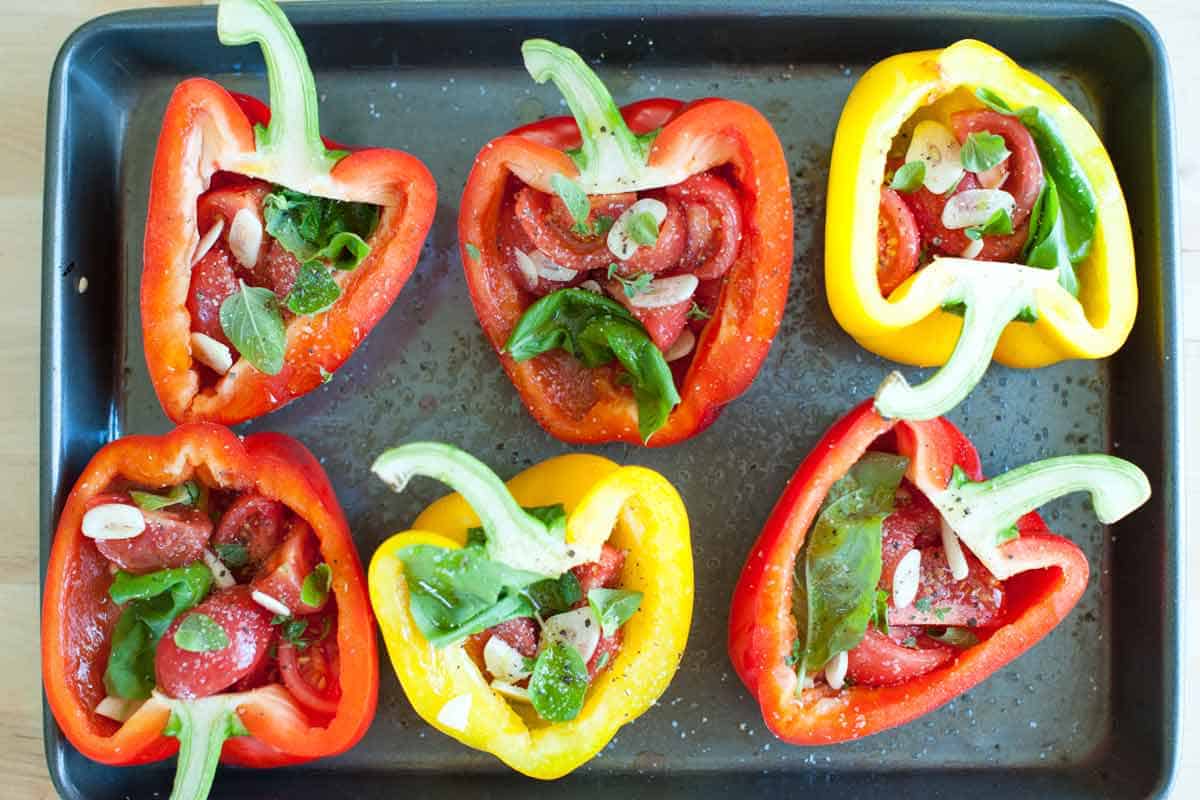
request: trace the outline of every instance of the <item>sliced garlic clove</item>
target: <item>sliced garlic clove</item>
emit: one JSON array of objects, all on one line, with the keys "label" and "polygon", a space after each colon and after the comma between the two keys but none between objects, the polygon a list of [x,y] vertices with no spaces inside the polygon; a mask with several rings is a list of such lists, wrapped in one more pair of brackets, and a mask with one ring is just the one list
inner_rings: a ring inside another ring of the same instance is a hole
[{"label": "sliced garlic clove", "polygon": [[539,282],[537,266],[529,255],[519,249],[514,249],[517,266],[522,275],[526,284],[526,288],[532,290],[536,288]]},{"label": "sliced garlic clove", "polygon": [[229,569],[226,566],[211,550],[206,549],[202,556],[205,563],[212,573],[214,582],[217,587],[222,589],[231,587],[236,585],[236,581]]},{"label": "sliced garlic clove", "polygon": [[944,227],[953,230],[982,225],[988,222],[997,211],[1004,210],[1011,216],[1015,209],[1016,203],[1012,195],[1002,190],[992,189],[973,189],[960,192],[949,199],[943,208],[941,220]]},{"label": "sliced garlic clove", "polygon": [[574,280],[578,275],[578,271],[558,265],[540,250],[536,250],[528,256],[535,266],[537,273],[540,277],[550,281],[563,282]]},{"label": "sliced garlic clove", "polygon": [[194,358],[210,368],[219,375],[226,375],[232,367],[234,362],[231,349],[219,341],[203,333],[193,331],[190,335],[191,352]]},{"label": "sliced garlic clove", "polygon": [[667,362],[671,362],[687,356],[693,349],[695,345],[696,339],[695,335],[688,328],[684,328],[677,339],[668,349],[664,354],[664,357]]},{"label": "sliced garlic clove", "polygon": [[291,612],[289,608],[280,601],[272,596],[258,590],[253,590],[251,594],[251,599],[260,606],[274,614],[287,617],[291,617]]},{"label": "sliced garlic clove", "polygon": [[963,258],[970,259],[975,259],[982,251],[984,244],[982,238],[971,240],[960,256]]},{"label": "sliced garlic clove", "polygon": [[637,201],[630,206],[621,214],[608,232],[606,243],[609,250],[618,260],[625,260],[629,258],[635,253],[639,246],[637,242],[633,240],[628,231],[628,224],[635,214],[649,213],[655,220],[657,226],[661,227],[667,215],[668,210],[666,205],[661,201],[651,198],[644,198]]},{"label": "sliced garlic clove", "polygon": [[498,680],[493,680],[490,685],[492,689],[503,696],[507,699],[528,704],[532,702],[527,688],[510,683]]},{"label": "sliced garlic clove", "polygon": [[437,722],[447,728],[461,732],[467,729],[472,702],[472,696],[468,694],[461,694],[446,702],[439,711],[436,717]]},{"label": "sliced garlic clove", "polygon": [[598,294],[602,294],[603,290],[601,286],[596,280],[588,279],[579,284],[578,288]]},{"label": "sliced garlic clove", "polygon": [[914,602],[920,585],[921,551],[915,549],[908,552],[897,565],[894,572],[892,584],[892,598],[894,606],[898,609],[906,608]]},{"label": "sliced garlic clove", "polygon": [[967,562],[957,535],[946,521],[941,519],[941,535],[944,552],[954,580],[960,581],[966,578],[969,572],[969,566]]},{"label": "sliced garlic clove", "polygon": [[92,508],[85,513],[82,520],[82,533],[89,538],[97,540],[117,540],[134,538],[142,533],[146,526],[145,518],[140,509],[135,506],[121,503],[106,503]]},{"label": "sliced garlic clove", "polygon": [[513,683],[531,675],[531,670],[526,666],[527,661],[524,656],[499,636],[493,635],[488,640],[483,651],[484,663],[489,673],[495,678],[502,682]]},{"label": "sliced garlic clove", "polygon": [[845,650],[836,654],[824,667],[824,674],[826,682],[831,689],[838,690],[843,689],[846,674],[848,669],[848,654]]},{"label": "sliced garlic clove", "polygon": [[190,262],[190,266],[193,267],[201,261],[218,239],[224,228],[225,223],[223,218],[218,218],[217,220],[202,237],[198,243],[193,256]]},{"label": "sliced garlic clove", "polygon": [[589,606],[585,606],[574,610],[558,614],[546,619],[542,629],[541,645],[543,649],[551,643],[556,642],[570,646],[577,650],[585,663],[589,662],[598,645],[601,633],[600,626]]},{"label": "sliced garlic clove", "polygon": [[630,305],[640,308],[658,308],[672,306],[690,299],[698,287],[699,281],[694,274],[686,274],[654,279],[645,291],[639,292],[629,299]]},{"label": "sliced garlic clove", "polygon": [[924,185],[930,192],[941,194],[953,187],[964,173],[960,155],[961,146],[949,128],[934,120],[924,120],[915,126],[904,162],[923,161],[925,165]]},{"label": "sliced garlic clove", "polygon": [[248,269],[253,269],[257,263],[264,235],[262,225],[257,216],[250,209],[243,208],[238,211],[231,223],[228,238],[230,249],[236,260],[244,267]]}]

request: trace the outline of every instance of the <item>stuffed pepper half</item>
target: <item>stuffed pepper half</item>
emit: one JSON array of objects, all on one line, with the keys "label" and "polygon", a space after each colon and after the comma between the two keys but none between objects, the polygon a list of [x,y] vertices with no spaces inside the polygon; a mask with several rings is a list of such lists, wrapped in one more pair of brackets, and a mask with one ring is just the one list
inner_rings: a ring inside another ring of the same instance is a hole
[{"label": "stuffed pepper half", "polygon": [[1032,463],[986,481],[975,448],[947,419],[898,423],[880,417],[869,400],[838,421],[797,470],[754,546],[737,584],[730,621],[729,652],[737,672],[756,699],[768,728],[789,744],[816,745],[852,740],[910,722],[976,685],[1042,639],[1068,614],[1086,588],[1089,567],[1083,553],[1070,541],[1049,531],[1033,508],[1071,491],[1089,491],[1098,517],[1108,524],[1138,508],[1151,494],[1146,477],[1133,464],[1105,455],[1068,456]]},{"label": "stuffed pepper half", "polygon": [[1069,358],[1102,358],[1116,351],[1128,336],[1136,312],[1137,294],[1130,224],[1122,192],[1105,148],[1084,117],[1050,85],[986,44],[965,39],[943,50],[899,54],[872,67],[855,86],[844,108],[836,134],[829,181],[826,247],[826,282],[829,302],[840,325],[867,349],[894,360],[921,366],[944,365],[929,381],[914,389],[896,372],[878,390],[876,408],[886,417],[931,420],[957,405],[980,379],[992,357],[1009,366],[1038,367]]},{"label": "stuffed pepper half", "polygon": [[145,237],[141,308],[145,355],[151,378],[165,413],[174,421],[208,421],[232,424],[267,413],[322,384],[348,358],[390,306],[413,269],[434,215],[437,187],[420,161],[400,151],[329,149],[319,134],[316,86],[299,40],[273,0],[220,0],[217,31],[224,45],[260,44],[266,61],[272,108],[199,77],[179,84],[166,109],[154,164]]},{"label": "stuffed pepper half", "polygon": [[65,503],[47,565],[42,628],[44,686],[51,711],[68,740],[87,757],[110,765],[135,765],[180,754],[172,799],[200,800],[209,793],[218,761],[254,767],[286,765],[340,753],[354,745],[367,730],[375,709],[378,677],[374,629],[362,570],[344,518],[326,476],[310,453],[292,438],[263,432],[241,440],[224,427],[189,423],[162,437],[129,436],[105,446],[91,461]]},{"label": "stuffed pepper half", "polygon": [[490,142],[479,154],[464,192],[459,221],[460,246],[473,302],[482,325],[531,414],[554,436],[573,443],[617,441],[666,445],[686,439],[708,426],[754,379],[780,323],[792,265],[792,208],[787,168],[780,143],[768,122],[754,108],[729,100],[648,100],[618,109],[606,88],[575,52],[544,40],[529,40],[522,47],[526,68],[537,82],[554,81],[574,115],[536,122]]},{"label": "stuffed pepper half", "polygon": [[620,467],[604,458],[579,454],[557,457],[524,471],[505,485],[483,464],[462,451],[442,444],[415,443],[387,451],[372,469],[399,492],[413,474],[435,477],[461,492],[439,500],[418,517],[411,530],[391,537],[376,551],[369,569],[370,596],[395,670],[414,709],[433,726],[469,746],[492,753],[514,769],[533,777],[553,780],[584,764],[610,741],[620,727],[644,713],[665,690],[677,668],[686,643],[693,602],[693,574],[687,514],[675,489],[657,473],[638,467]]}]

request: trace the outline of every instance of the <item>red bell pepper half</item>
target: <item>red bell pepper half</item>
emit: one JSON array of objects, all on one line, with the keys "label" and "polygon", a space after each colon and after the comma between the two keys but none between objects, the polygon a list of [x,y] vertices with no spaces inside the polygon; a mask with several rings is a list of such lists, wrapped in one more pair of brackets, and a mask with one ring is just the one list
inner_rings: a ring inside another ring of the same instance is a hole
[{"label": "red bell pepper half", "polygon": [[774,734],[793,745],[820,745],[853,740],[910,722],[975,686],[1041,640],[1070,612],[1087,585],[1088,563],[1076,544],[1051,532],[1033,508],[1071,491],[1089,491],[1101,522],[1111,523],[1141,505],[1151,493],[1145,475],[1130,463],[1104,455],[1069,456],[1036,462],[984,482],[974,446],[944,417],[922,422],[886,420],[867,401],[836,422],[797,470],[752,548],[735,590],[727,646],[736,671],[759,704],[765,723]]},{"label": "red bell pepper half", "polygon": [[460,248],[472,300],[482,326],[531,414],[552,435],[574,444],[619,441],[665,446],[686,439],[713,423],[724,406],[750,387],[781,321],[792,266],[792,204],[784,152],[768,121],[753,108],[730,99],[646,100],[618,109],[607,89],[575,52],[543,40],[528,40],[522,47],[526,67],[537,82],[554,81],[575,117],[555,117],[517,129],[488,143],[477,157],[464,192],[459,219]]},{"label": "red bell pepper half", "polygon": [[416,264],[436,207],[436,184],[424,164],[406,153],[385,149],[341,150],[319,137],[316,85],[298,38],[273,0],[220,0],[217,32],[225,45],[260,43],[266,61],[273,113],[253,98],[235,95],[207,79],[193,78],[178,85],[166,109],[153,169],[145,236],[141,304],[144,350],[152,382],[166,414],[175,422],[209,421],[232,424],[270,412],[328,380],[388,310]]},{"label": "red bell pepper half", "polygon": [[295,439],[262,432],[241,440],[225,427],[193,422],[162,436],[129,436],[106,445],[93,457],[65,502],[51,549],[43,595],[42,660],[44,686],[50,709],[67,739],[86,757],[111,765],[137,765],[180,754],[173,798],[204,798],[219,762],[269,768],[342,753],[361,739],[374,715],[379,675],[375,633],[362,567],[331,485],[315,458]]}]

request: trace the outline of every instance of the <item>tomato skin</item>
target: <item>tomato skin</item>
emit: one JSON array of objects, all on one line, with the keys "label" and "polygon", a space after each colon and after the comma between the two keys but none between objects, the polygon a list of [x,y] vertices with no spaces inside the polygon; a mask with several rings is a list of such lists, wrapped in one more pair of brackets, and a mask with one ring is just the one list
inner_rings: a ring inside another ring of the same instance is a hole
[{"label": "tomato skin", "polygon": [[964,173],[957,187],[951,192],[942,195],[934,194],[923,186],[903,197],[912,213],[922,237],[922,241],[927,244],[933,253],[958,258],[971,243],[963,230],[946,228],[942,223],[942,212],[950,197],[960,192],[979,188],[979,184],[972,173]]},{"label": "tomato skin", "polygon": [[[219,693],[258,668],[268,656],[269,645],[276,631],[270,623],[272,615],[252,600],[249,587],[243,585],[215,591],[202,603],[181,615],[170,625],[157,646],[155,657],[156,682],[158,689],[171,697],[182,699],[200,698]],[[186,619],[197,614],[206,614],[225,631],[230,643],[223,649],[205,652],[190,652],[178,647],[174,640],[175,632]]]},{"label": "tomato skin", "polygon": [[602,547],[601,553],[597,561],[578,565],[571,570],[579,582],[584,598],[581,603],[585,603],[587,592],[594,588],[616,588],[627,553],[606,543]]},{"label": "tomato skin", "polygon": [[888,296],[912,274],[916,271],[920,252],[921,239],[913,213],[898,192],[888,187],[883,187],[881,194],[879,229],[879,249],[877,267],[877,278],[881,294]]},{"label": "tomato skin", "polygon": [[233,220],[237,213],[244,209],[254,214],[262,224],[263,218],[262,210],[263,200],[272,190],[271,184],[263,181],[238,176],[226,179],[218,186],[201,195],[197,203],[197,225],[201,235],[208,231],[219,218],[225,222],[221,236],[222,241],[226,239]]},{"label": "tomato skin", "polygon": [[308,615],[317,613],[324,609],[329,601],[329,593],[318,606],[307,605],[301,601],[303,583],[321,560],[318,544],[308,524],[297,518],[291,523],[286,539],[275,548],[261,566],[251,585],[253,589],[268,595],[280,602],[290,610],[293,615]]},{"label": "tomato skin", "polygon": [[[195,508],[186,507],[176,510],[141,511],[147,527],[136,537],[125,539],[94,540],[97,550],[108,560],[127,572],[135,574],[143,574],[163,569],[181,567],[201,559],[212,535],[212,522],[204,513]],[[134,506],[126,495],[100,495],[88,502],[88,508],[116,502]]]},{"label": "tomato skin", "polygon": [[527,658],[532,658],[537,655],[539,636],[538,625],[532,617],[520,617],[509,620],[470,637],[478,648],[479,654],[478,663],[483,664],[482,651],[488,640],[493,636],[497,636]]},{"label": "tomato skin", "polygon": [[616,281],[610,281],[605,286],[606,292],[623,305],[642,323],[654,344],[662,351],[667,351],[676,340],[687,325],[687,315],[691,307],[692,299],[690,298],[669,306],[653,308],[644,308],[633,305],[632,300],[625,293],[621,284]]},{"label": "tomato skin", "polygon": [[312,643],[302,650],[289,642],[281,641],[278,647],[278,659],[280,674],[285,687],[301,705],[323,714],[335,714],[341,695],[336,666],[336,637],[327,637],[324,641]]},{"label": "tomato skin", "polygon": [[255,492],[248,492],[239,496],[222,515],[213,538],[214,545],[229,544],[242,544],[247,548],[248,562],[246,570],[251,574],[267,559],[283,538],[286,509],[282,504]]},{"label": "tomato skin", "polygon": [[191,320],[191,330],[208,336],[231,348],[232,344],[225,334],[219,318],[221,304],[240,289],[234,259],[224,240],[219,238],[204,256],[192,269],[192,276],[187,299],[187,307]]},{"label": "tomato skin", "polygon": [[[702,173],[691,176],[682,183],[666,188],[666,196],[682,201],[688,213],[687,250],[676,272],[691,272],[703,281],[718,278],[727,272],[736,259],[742,237],[742,211],[737,195],[726,181],[711,173]],[[702,216],[692,209],[702,206],[707,213]]]},{"label": "tomato skin", "polygon": [[856,684],[877,687],[899,685],[942,666],[952,660],[956,651],[953,647],[929,640],[921,642],[930,646],[916,649],[903,646],[870,626],[862,641],[848,653],[848,666],[846,677]]},{"label": "tomato skin", "polygon": [[[515,194],[515,212],[520,225],[535,246],[559,266],[579,271],[605,268],[616,260],[608,249],[605,237],[597,236],[582,238],[570,231],[573,220],[561,199],[525,186]],[[635,199],[633,192],[613,195],[594,195],[589,197],[591,209],[587,222],[593,225],[597,216],[606,215],[615,220]]]}]

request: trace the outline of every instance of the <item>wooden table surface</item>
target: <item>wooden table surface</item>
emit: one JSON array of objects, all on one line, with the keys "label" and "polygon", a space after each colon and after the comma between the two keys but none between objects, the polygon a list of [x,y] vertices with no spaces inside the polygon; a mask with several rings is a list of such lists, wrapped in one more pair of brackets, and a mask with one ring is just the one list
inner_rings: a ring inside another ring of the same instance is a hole
[{"label": "wooden table surface", "polygon": [[[42,748],[38,629],[36,625],[38,592],[37,517],[40,256],[43,154],[48,77],[55,53],[68,34],[81,23],[100,14],[132,6],[175,5],[167,0],[140,3],[136,0],[9,0],[0,11],[0,108],[5,109],[3,165],[0,169],[0,263],[11,281],[0,295],[0,386],[11,387],[0,395],[0,486],[7,486],[8,503],[0,509],[0,625],[7,641],[0,651],[0,751],[6,774],[0,782],[0,798],[53,798]],[[1194,0],[1143,0],[1131,4],[1148,16],[1166,41],[1173,71],[1182,213],[1183,308],[1192,310],[1184,319],[1185,394],[1183,408],[1191,413],[1200,402],[1200,185],[1200,46],[1200,4]],[[1182,758],[1171,800],[1200,798],[1200,715],[1196,682],[1184,681]],[[1184,413],[1186,506],[1200,510],[1200,426],[1190,413]],[[1193,579],[1181,603],[1185,610],[1185,675],[1200,673],[1200,589]],[[1185,578],[1200,574],[1200,546],[1186,548]],[[1200,534],[1196,520],[1189,514],[1185,533]]]}]

